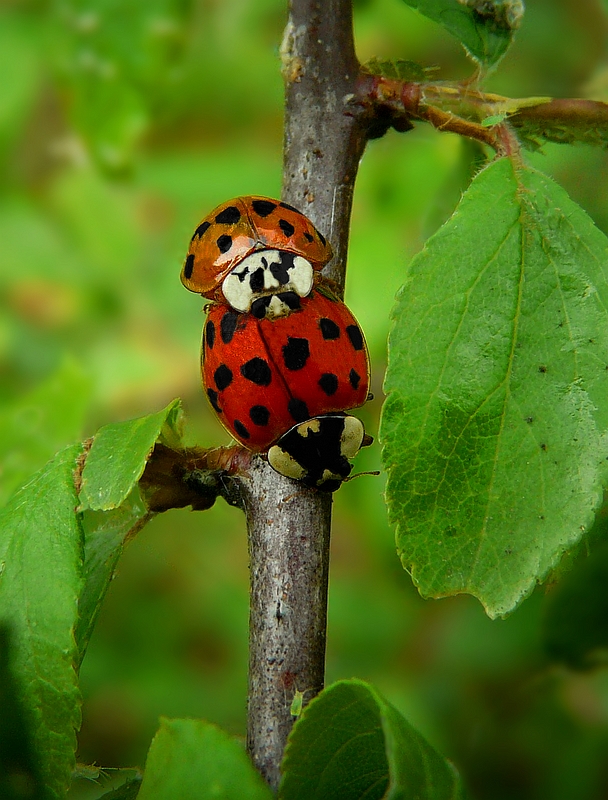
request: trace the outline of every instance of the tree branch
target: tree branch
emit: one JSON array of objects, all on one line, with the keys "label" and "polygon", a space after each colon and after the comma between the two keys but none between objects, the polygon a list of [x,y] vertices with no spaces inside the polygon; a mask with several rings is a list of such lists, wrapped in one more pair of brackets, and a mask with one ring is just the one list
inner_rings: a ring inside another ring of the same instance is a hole
[{"label": "tree branch", "polygon": [[[251,579],[248,748],[253,760],[272,788],[277,789],[280,777],[279,767],[292,722],[290,707],[295,690],[304,691],[309,700],[323,688],[331,510],[331,495],[308,489],[275,473],[263,460],[257,459],[242,484],[247,512]],[[367,110],[350,106],[359,69],[353,46],[351,0],[292,0],[282,51],[286,94],[283,189],[281,198],[303,211],[329,239],[336,254],[324,272],[343,294],[352,195],[358,164],[366,143]]]},{"label": "tree branch", "polygon": [[324,271],[343,293],[352,198],[359,161],[366,145],[369,116],[368,110],[351,104],[356,88],[359,66],[355,53],[352,31],[352,12],[350,0],[331,0],[321,3],[314,0],[293,0],[282,48],[283,68],[286,90],[283,190],[284,198],[302,210],[329,239],[334,249],[334,258]]},{"label": "tree branch", "polygon": [[[372,117],[386,118],[387,124],[399,129],[418,120],[427,122],[440,131],[451,132],[474,139],[490,146],[500,155],[511,154],[514,143],[506,126],[515,130],[522,143],[535,148],[545,141],[571,144],[577,142],[606,147],[608,143],[608,103],[583,99],[553,99],[549,97],[510,98],[480,91],[468,82],[417,81],[403,80],[370,72],[364,68],[357,83],[353,105],[358,104],[365,108]],[[373,66],[380,69],[381,64],[377,62]]]}]

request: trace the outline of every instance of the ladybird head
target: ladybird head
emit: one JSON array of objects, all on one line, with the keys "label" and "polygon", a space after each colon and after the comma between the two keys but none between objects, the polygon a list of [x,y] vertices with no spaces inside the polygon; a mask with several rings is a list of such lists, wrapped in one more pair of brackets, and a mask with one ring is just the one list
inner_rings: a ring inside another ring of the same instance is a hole
[{"label": "ladybird head", "polygon": [[253,254],[261,250],[284,251],[308,262],[312,270],[319,270],[332,258],[332,248],[325,238],[302,213],[286,203],[259,196],[246,196],[233,199],[217,207],[197,227],[191,241],[181,275],[181,280],[185,287],[210,299],[222,299],[221,287],[229,273]]}]

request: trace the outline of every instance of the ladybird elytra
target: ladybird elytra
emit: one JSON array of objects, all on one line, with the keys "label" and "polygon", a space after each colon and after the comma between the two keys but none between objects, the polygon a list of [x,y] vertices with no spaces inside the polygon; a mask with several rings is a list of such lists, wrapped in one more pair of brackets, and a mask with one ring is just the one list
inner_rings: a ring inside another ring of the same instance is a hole
[{"label": "ladybird elytra", "polygon": [[[314,290],[309,296],[301,300],[300,309],[287,316],[276,319],[257,319],[250,314],[237,314],[239,325],[234,324],[235,313],[225,304],[213,304],[209,312],[206,325],[207,334],[203,346],[202,373],[204,385],[213,391],[214,409],[227,430],[249,448],[259,451],[265,450],[296,423],[303,421],[304,407],[309,417],[348,410],[366,403],[369,386],[369,361],[366,347],[354,348],[347,329],[355,327],[359,330],[358,324],[345,304],[329,300]],[[251,408],[262,406],[268,411],[262,426],[251,419]],[[228,330],[229,337],[217,336],[216,331]],[[242,423],[235,432],[235,419]],[[225,378],[229,373],[232,379],[228,385]],[[211,342],[208,333],[209,329],[214,332]],[[243,436],[243,428],[247,430],[247,436]]]}]

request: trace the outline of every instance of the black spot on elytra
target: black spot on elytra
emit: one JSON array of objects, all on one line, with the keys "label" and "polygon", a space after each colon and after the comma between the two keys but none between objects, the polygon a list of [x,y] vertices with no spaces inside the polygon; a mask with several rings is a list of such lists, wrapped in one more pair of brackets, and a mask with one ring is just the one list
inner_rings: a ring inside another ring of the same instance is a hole
[{"label": "black spot on elytra", "polygon": [[239,420],[234,420],[233,425],[234,429],[241,438],[246,439],[250,439],[250,434],[248,430],[243,423]]},{"label": "black spot on elytra", "polygon": [[238,318],[238,314],[233,311],[227,311],[223,316],[220,323],[220,332],[222,340],[224,344],[229,344],[233,337],[237,326]]},{"label": "black spot on elytra", "polygon": [[226,234],[219,236],[216,243],[221,253],[226,253],[232,246],[232,237]]},{"label": "black spot on elytra", "polygon": [[310,355],[310,351],[308,339],[296,337],[288,337],[288,343],[282,347],[283,360],[286,368],[291,371],[296,371],[302,369],[305,365]]},{"label": "black spot on elytra", "polygon": [[334,340],[340,337],[340,329],[338,325],[332,320],[328,318],[321,318],[319,321],[319,326],[321,330],[322,335],[325,340]]},{"label": "black spot on elytra", "polygon": [[363,336],[358,326],[354,325],[349,325],[346,329],[347,334],[350,341],[354,349],[358,351],[363,349]]},{"label": "black spot on elytra", "polygon": [[193,254],[189,254],[185,260],[184,269],[184,275],[186,279],[190,279],[193,271],[194,263],[195,258]]},{"label": "black spot on elytra", "polygon": [[218,393],[214,390],[208,387],[207,394],[210,402],[215,411],[219,414],[223,412],[218,403]]},{"label": "black spot on elytra", "polygon": [[203,221],[197,228],[192,238],[199,238],[208,230],[211,225],[210,221]]},{"label": "black spot on elytra", "polygon": [[270,412],[268,408],[262,405],[255,405],[250,408],[249,415],[254,424],[258,426],[265,426],[268,424],[270,416]]},{"label": "black spot on elytra", "polygon": [[240,219],[241,215],[239,209],[235,206],[229,206],[220,212],[215,218],[215,223],[226,224],[236,224]]},{"label": "black spot on elytra", "polygon": [[232,384],[233,374],[227,365],[222,364],[214,371],[214,381],[219,391],[222,391]]},{"label": "black spot on elytra", "polygon": [[327,242],[326,238],[323,235],[323,234],[318,231],[317,230],[317,234],[322,244],[325,246]]},{"label": "black spot on elytra", "polygon": [[318,383],[323,392],[328,396],[335,394],[338,388],[338,379],[336,375],[332,373],[324,373],[319,380]]},{"label": "black spot on elytra", "polygon": [[357,389],[361,380],[361,376],[353,369],[351,369],[349,375],[349,381],[353,389]]},{"label": "black spot on elytra", "polygon": [[242,365],[240,369],[242,375],[248,380],[259,386],[266,386],[270,385],[272,377],[271,369],[266,361],[259,357],[254,357]]},{"label": "black spot on elytra", "polygon": [[307,231],[303,234],[305,239],[310,243],[311,243],[314,241],[314,237],[308,232]]},{"label": "black spot on elytra", "polygon": [[280,228],[285,235],[285,236],[289,237],[293,236],[295,231],[295,227],[285,219],[280,219],[278,224]]},{"label": "black spot on elytra", "polygon": [[307,405],[304,401],[293,397],[288,404],[288,410],[293,419],[297,422],[302,422],[308,420],[310,416]]},{"label": "black spot on elytra", "polygon": [[254,200],[252,203],[252,208],[259,216],[263,218],[268,216],[277,206],[277,204],[268,200]]},{"label": "black spot on elytra", "polygon": [[206,324],[205,331],[205,341],[207,346],[209,350],[213,349],[215,341],[215,336],[216,332],[215,330],[215,326],[212,320],[208,320]]},{"label": "black spot on elytra", "polygon": [[284,202],[280,202],[279,205],[283,208],[287,209],[294,212],[298,214],[302,214],[299,210],[292,206]]}]

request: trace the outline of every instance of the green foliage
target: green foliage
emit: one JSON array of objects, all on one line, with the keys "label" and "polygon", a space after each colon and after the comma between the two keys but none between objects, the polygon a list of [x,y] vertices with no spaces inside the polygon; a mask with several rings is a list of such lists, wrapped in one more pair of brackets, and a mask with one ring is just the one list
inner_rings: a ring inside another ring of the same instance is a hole
[{"label": "green foliage", "polygon": [[375,57],[365,63],[362,67],[366,72],[375,75],[380,75],[387,78],[406,81],[422,81],[428,78],[428,73],[432,71],[413,61],[399,60],[381,60]]},{"label": "green foliage", "polygon": [[78,763],[73,773],[73,778],[69,796],[76,797],[80,800],[97,800],[102,797],[106,800],[135,800],[141,785],[142,777],[141,773],[137,768],[113,769],[102,768],[94,765],[90,766]]},{"label": "green foliage", "polygon": [[484,67],[492,67],[501,59],[510,45],[514,34],[521,23],[524,10],[523,0],[404,0],[408,4],[429,18],[441,24],[460,41],[470,55]]},{"label": "green foliage", "polygon": [[36,761],[32,751],[31,736],[26,724],[18,686],[12,671],[12,653],[10,631],[6,628],[0,628],[0,707],[3,711],[0,715],[0,796],[5,800],[21,800],[25,797],[44,797],[44,788],[41,783]]},{"label": "green foliage", "polygon": [[76,743],[75,732],[80,723],[80,697],[74,665],[75,655],[74,629],[77,618],[82,566],[82,531],[75,509],[78,501],[72,477],[82,448],[79,444],[63,450],[14,495],[0,514],[0,608],[1,622],[10,629],[14,641],[13,669],[19,683],[19,697],[25,709],[41,776],[50,798],[63,798],[70,781]]},{"label": "green foliage", "polygon": [[496,161],[476,177],[455,213],[411,265],[409,281],[399,295],[390,342],[390,362],[385,385],[389,394],[383,414],[384,459],[389,473],[387,496],[392,519],[398,526],[399,555],[425,596],[441,596],[466,590],[478,596],[491,616],[509,613],[583,535],[602,499],[602,482],[605,478],[605,436],[608,425],[608,371],[603,354],[608,350],[608,283],[604,268],[607,239],[559,187],[534,170],[514,167],[508,159]]},{"label": "green foliage", "polygon": [[547,605],[543,628],[544,646],[551,660],[563,663],[575,669],[604,665],[608,662],[608,596],[606,592],[608,581],[608,545],[605,543],[580,563],[554,588]]},{"label": "green foliage", "polygon": [[35,101],[41,78],[39,61],[36,50],[37,40],[37,26],[29,20],[13,15],[6,9],[0,11],[0,69],[4,79],[3,87],[0,93],[0,158],[19,135]]},{"label": "green foliage", "polygon": [[[150,114],[158,94],[171,89],[175,83],[178,62],[187,42],[185,23],[190,4],[187,0],[164,0],[126,5],[115,0],[104,0],[93,5],[77,0],[54,3],[55,29],[54,51],[57,68],[72,95],[71,118],[90,144],[91,151],[100,164],[112,171],[121,172],[130,167],[137,144],[149,125]],[[121,24],[115,24],[118,15]]]},{"label": "green foliage", "polygon": [[145,417],[104,426],[94,437],[84,465],[80,495],[84,534],[84,584],[79,603],[79,617],[76,635],[80,661],[84,655],[93,627],[127,537],[131,535],[151,517],[140,495],[137,484],[157,440],[162,439],[178,444],[181,419],[180,401],[175,400],[160,412]]},{"label": "green foliage", "polygon": [[147,459],[156,442],[166,429],[166,435],[174,439],[180,436],[175,427],[179,424],[180,402],[175,400],[164,409],[156,414],[119,423],[109,424],[100,429],[94,438],[82,474],[82,485],[80,496],[83,510],[106,511],[118,508],[129,495],[143,473]]},{"label": "green foliage", "polygon": [[251,764],[242,746],[215,726],[200,720],[173,720],[163,719],[159,730],[153,740],[147,757],[144,778],[138,796],[139,800],[187,800],[194,797],[204,800],[219,798],[223,800],[270,800],[273,796],[265,782]]},{"label": "green foliage", "polygon": [[52,375],[25,395],[0,408],[0,457],[2,461],[2,482],[0,490],[0,506],[6,502],[11,493],[21,485],[62,447],[80,438],[91,393],[91,383],[73,359],[67,357]]},{"label": "green foliage", "polygon": [[465,797],[461,782],[454,768],[440,756],[376,690],[364,681],[354,680],[339,682],[327,688],[308,705],[291,732],[282,767],[283,776],[279,792],[280,800],[319,800],[330,797],[339,797],[345,800],[415,798],[422,800],[454,800]]},{"label": "green foliage", "polygon": [[15,639],[14,667],[19,680],[18,697],[31,728],[33,744],[43,783],[50,798],[64,797],[72,771],[76,741],[74,733],[80,722],[80,699],[74,665],[80,662],[127,536],[150,517],[136,486],[156,441],[161,437],[175,443],[179,439],[180,405],[175,400],[162,411],[144,418],[106,426],[95,436],[82,473],[81,508],[75,486],[83,450],[80,444],[66,448],[14,495],[0,514],[0,604],[2,625],[8,625]]},{"label": "green foliage", "polygon": [[141,786],[141,779],[134,779],[127,782],[120,787],[119,787],[100,796],[105,800],[135,800],[138,796]]},{"label": "green foliage", "polygon": [[95,623],[127,538],[132,535],[151,517],[136,487],[121,504],[118,508],[107,511],[84,511],[82,518],[84,541],[84,561],[83,574],[84,584],[79,601],[79,616],[75,634],[79,654],[78,661],[82,661]]},{"label": "green foliage", "polygon": [[[180,288],[178,275],[190,233],[205,212],[227,197],[243,193],[279,194],[282,93],[277,47],[285,19],[285,0],[196,4],[166,0],[128,6],[107,0],[11,4],[0,12],[0,60],[5,78],[0,97],[0,361],[4,375],[0,395],[0,499],[4,502],[58,450],[113,420],[145,415],[182,395],[192,423],[191,441],[221,443],[226,437],[206,411],[196,366],[201,303]],[[3,734],[23,755],[30,729],[48,775],[50,731],[60,730],[56,780],[63,790],[72,755],[79,708],[71,662],[78,663],[85,708],[79,758],[104,764],[141,764],[160,715],[205,717],[243,734],[246,684],[247,556],[240,514],[219,503],[202,518],[184,509],[156,516],[143,537],[134,535],[150,517],[136,485],[147,452],[139,433],[159,430],[149,419],[113,430],[119,461],[93,458],[86,498],[109,509],[67,513],[77,505],[65,454],[35,477],[2,514],[0,614],[15,614],[14,685],[0,661]],[[458,764],[479,799],[597,800],[606,796],[605,755],[608,744],[608,685],[603,664],[605,644],[602,549],[577,563],[569,576],[557,576],[546,603],[539,591],[506,621],[491,622],[471,598],[453,597],[440,603],[423,603],[395,559],[379,478],[364,477],[344,486],[335,497],[327,676],[367,675],[425,736]],[[406,277],[406,262],[449,215],[484,155],[478,149],[461,159],[461,143],[418,126],[404,139],[391,134],[368,147],[357,181],[349,255],[347,298],[366,332],[372,355],[375,399],[361,411],[375,436],[390,305]],[[447,80],[469,75],[470,65],[444,32],[449,29],[488,70],[512,41],[505,3],[409,3],[442,24],[435,25],[394,0],[354,3],[358,52],[378,75],[428,81],[426,66],[438,64]],[[565,0],[558,14],[549,2],[529,4],[526,23],[491,90],[517,97],[541,92],[567,98],[592,81],[601,97],[603,30],[597,5]],[[546,565],[578,538],[578,518],[554,519],[586,498],[590,520],[597,465],[586,460],[579,479],[588,487],[570,500],[549,464],[548,501],[554,520],[522,533],[519,552],[495,538],[496,581],[514,587],[526,572],[532,586],[533,536]],[[557,444],[516,420],[512,436],[529,429],[530,465],[521,460],[525,476],[558,452],[576,488],[576,459],[596,448],[604,381],[575,383],[569,370],[558,403],[570,394],[589,395],[588,441],[567,448],[576,416],[555,430],[537,390],[556,379],[553,371],[529,376],[540,421]],[[605,230],[608,226],[604,189],[608,176],[603,152],[545,145],[532,162],[562,182]],[[485,124],[508,120],[530,145],[545,140],[604,143],[604,119],[562,124],[518,120],[512,105],[498,110]],[[526,186],[527,214],[543,217],[530,235],[575,256],[577,277],[590,258],[561,237],[572,221],[580,231],[581,214],[560,196],[559,235],[547,235],[548,218],[538,206],[539,183]],[[560,348],[554,328],[547,330],[540,306],[534,344],[558,354],[557,364],[581,357],[587,375],[593,347]],[[69,797],[89,800],[125,780],[93,769],[86,790],[75,780]],[[517,506],[538,497],[538,483],[525,484],[513,468],[502,485],[523,490]],[[427,562],[445,570],[445,541],[428,533]],[[368,688],[370,716],[400,730],[375,691]],[[495,321],[497,288],[477,309],[480,328]],[[378,468],[378,447],[360,455],[356,471]],[[129,799],[140,789],[137,778],[105,796]],[[546,670],[546,658],[595,671]],[[40,625],[54,634],[36,663],[27,654],[41,651]],[[456,259],[450,254],[436,280],[446,283]],[[391,483],[391,501],[402,500],[410,489]],[[385,727],[378,755],[389,774]],[[492,592],[492,552],[481,548]],[[429,326],[417,345],[432,344],[436,332]],[[479,241],[493,232],[501,217],[485,226]],[[416,379],[426,376],[427,362],[420,356]],[[128,440],[139,447],[129,464]],[[444,334],[452,315],[435,327]],[[432,460],[420,444],[421,464]]]}]

